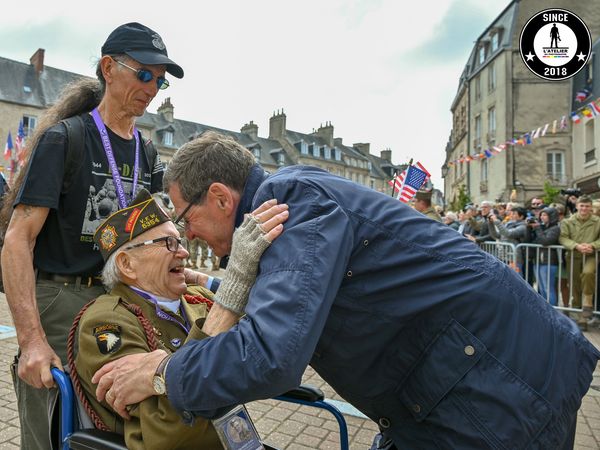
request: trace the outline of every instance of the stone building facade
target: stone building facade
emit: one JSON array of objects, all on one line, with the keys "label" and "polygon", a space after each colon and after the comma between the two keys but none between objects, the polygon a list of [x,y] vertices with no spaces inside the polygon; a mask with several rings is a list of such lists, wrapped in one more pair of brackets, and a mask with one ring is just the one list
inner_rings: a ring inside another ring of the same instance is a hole
[{"label": "stone building facade", "polygon": [[[460,113],[459,104],[464,95],[467,99],[467,156],[474,159],[466,163],[465,179],[456,180],[451,166],[465,146],[458,150],[459,140],[452,140],[446,151],[446,162],[444,166],[446,198],[450,199],[457,194],[459,185],[463,182],[472,200],[478,203],[485,199],[507,201],[513,188],[517,193],[517,201],[526,203],[534,196],[543,193],[544,182],[549,181],[553,186],[564,188],[573,184],[575,171],[572,147],[572,127],[548,133],[533,140],[529,146],[511,145],[499,153],[491,152],[481,159],[478,155],[499,145],[522,137],[527,133],[570,114],[573,95],[571,81],[546,81],[532,74],[522,61],[519,50],[520,32],[527,21],[538,12],[549,7],[563,8],[574,12],[586,22],[595,41],[600,34],[600,2],[573,2],[569,0],[557,0],[550,5],[542,0],[513,0],[477,39],[465,67],[454,103],[453,116]],[[464,133],[459,121],[454,120],[451,137]]]}]

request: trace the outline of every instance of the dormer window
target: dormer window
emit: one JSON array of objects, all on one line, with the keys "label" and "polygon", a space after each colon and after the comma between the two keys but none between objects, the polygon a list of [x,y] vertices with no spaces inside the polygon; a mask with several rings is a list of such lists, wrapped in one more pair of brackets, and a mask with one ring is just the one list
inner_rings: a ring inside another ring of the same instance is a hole
[{"label": "dormer window", "polygon": [[480,65],[484,63],[486,56],[486,46],[482,44],[479,49],[478,56],[479,54],[479,56],[478,60]]},{"label": "dormer window", "polygon": [[285,163],[285,155],[283,151],[281,151],[278,155],[278,165],[283,166]]},{"label": "dormer window", "polygon": [[173,132],[171,131],[164,131],[163,135],[162,144],[168,146],[172,146],[173,144]]},{"label": "dormer window", "polygon": [[254,156],[256,160],[256,161],[260,161],[261,157],[261,152],[260,148],[256,147],[252,150]]},{"label": "dormer window", "polygon": [[319,157],[320,155],[320,151],[319,147],[316,143],[312,145],[312,156],[315,157]]},{"label": "dormer window", "polygon": [[491,51],[493,52],[498,49],[499,45],[499,32],[495,32],[491,37]]}]

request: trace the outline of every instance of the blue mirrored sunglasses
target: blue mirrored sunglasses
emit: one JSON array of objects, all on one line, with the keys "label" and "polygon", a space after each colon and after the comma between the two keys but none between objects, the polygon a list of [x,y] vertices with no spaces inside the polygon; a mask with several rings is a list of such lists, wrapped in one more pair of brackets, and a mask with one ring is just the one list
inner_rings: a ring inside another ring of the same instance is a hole
[{"label": "blue mirrored sunglasses", "polygon": [[[117,63],[135,72],[138,79],[143,82],[147,83],[153,80],[154,76],[150,70],[144,69],[136,69],[116,59],[115,60]],[[165,78],[161,76],[156,78],[157,85],[158,89],[164,90],[169,87],[169,82]]]}]

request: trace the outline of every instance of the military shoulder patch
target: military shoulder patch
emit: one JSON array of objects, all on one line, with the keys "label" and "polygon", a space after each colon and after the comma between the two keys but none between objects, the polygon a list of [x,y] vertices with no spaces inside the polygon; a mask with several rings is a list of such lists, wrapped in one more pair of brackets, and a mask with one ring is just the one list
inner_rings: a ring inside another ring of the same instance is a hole
[{"label": "military shoulder patch", "polygon": [[121,327],[114,324],[106,324],[94,328],[93,331],[99,349],[102,354],[107,354],[114,353],[120,348],[122,343],[121,334]]}]

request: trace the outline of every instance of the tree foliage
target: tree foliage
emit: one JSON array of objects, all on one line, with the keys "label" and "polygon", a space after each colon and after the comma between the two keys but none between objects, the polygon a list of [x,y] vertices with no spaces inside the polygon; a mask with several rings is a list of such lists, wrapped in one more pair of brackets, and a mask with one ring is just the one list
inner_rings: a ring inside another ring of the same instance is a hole
[{"label": "tree foliage", "polygon": [[466,205],[473,202],[472,201],[468,193],[467,193],[464,185],[460,185],[458,189],[458,197],[455,196],[453,200],[450,205],[451,206],[451,210],[456,212],[463,210]]}]

